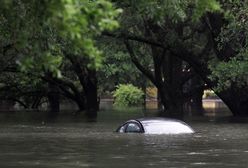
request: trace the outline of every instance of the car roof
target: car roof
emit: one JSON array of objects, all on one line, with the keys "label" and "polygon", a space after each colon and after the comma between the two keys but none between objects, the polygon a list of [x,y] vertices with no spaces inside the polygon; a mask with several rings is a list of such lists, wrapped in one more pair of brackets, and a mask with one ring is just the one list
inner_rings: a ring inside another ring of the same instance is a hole
[{"label": "car roof", "polygon": [[138,121],[142,123],[143,124],[148,123],[152,123],[165,122],[169,122],[167,121],[174,122],[182,122],[182,121],[175,119],[168,118],[158,117],[148,117],[146,118],[141,118],[135,119]]},{"label": "car roof", "polygon": [[128,120],[125,124],[129,122],[136,122],[141,124],[143,128],[145,133],[152,134],[171,134],[190,133],[194,133],[194,131],[189,125],[182,121],[176,119],[157,117],[148,117],[146,118],[140,118],[136,119]]}]

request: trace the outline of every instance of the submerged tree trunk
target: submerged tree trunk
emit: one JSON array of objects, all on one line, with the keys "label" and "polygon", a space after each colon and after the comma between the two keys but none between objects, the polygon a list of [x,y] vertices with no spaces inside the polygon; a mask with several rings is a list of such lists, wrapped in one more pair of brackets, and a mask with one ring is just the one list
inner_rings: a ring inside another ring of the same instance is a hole
[{"label": "submerged tree trunk", "polygon": [[158,90],[162,90],[163,93],[159,93],[162,95],[161,98],[161,103],[163,107],[163,109],[160,113],[160,116],[176,118],[181,119],[183,118],[183,101],[182,96],[177,93],[172,96],[170,95],[164,90],[160,88],[158,88]]},{"label": "submerged tree trunk", "polygon": [[228,107],[230,108],[233,113],[234,116],[237,117],[248,117],[248,101],[244,102],[242,102],[232,103],[233,102],[228,103]]},{"label": "submerged tree trunk", "polygon": [[48,74],[45,74],[47,75],[41,78],[45,81],[48,82],[49,89],[48,94],[48,98],[51,105],[50,104],[51,110],[49,111],[59,111],[59,95],[57,95],[58,92],[65,97],[73,101],[77,104],[78,108],[78,111],[74,114],[77,114],[84,110],[85,110],[85,97],[83,92],[80,88],[76,87],[74,83],[71,81],[67,79],[64,79],[56,78]]},{"label": "submerged tree trunk", "polygon": [[226,104],[232,112],[235,117],[248,117],[248,101],[244,102],[237,102],[233,101],[235,102],[232,101],[228,102],[230,101],[226,102],[228,101],[225,102]]},{"label": "submerged tree trunk", "polygon": [[248,117],[248,99],[246,95],[248,91],[244,89],[240,88],[231,88],[228,90],[220,92],[216,92],[216,93],[223,101],[231,111],[235,117]]},{"label": "submerged tree trunk", "polygon": [[77,104],[78,108],[78,110],[74,112],[76,113],[73,114],[77,115],[86,110],[86,109],[85,94],[81,91],[79,91],[73,95],[76,95],[73,97],[73,101]]},{"label": "submerged tree trunk", "polygon": [[57,115],[59,113],[60,109],[60,95],[59,88],[54,84],[49,82],[48,85],[48,94],[47,98],[48,96],[49,108],[49,113],[52,115]]},{"label": "submerged tree trunk", "polygon": [[97,113],[99,109],[99,104],[97,92],[97,86],[96,69],[94,68],[87,68],[87,65],[84,66],[86,67],[82,67],[80,62],[83,60],[78,59],[81,57],[72,56],[68,56],[72,64],[73,68],[77,75],[84,92],[85,100],[86,113],[87,117],[91,118],[95,118],[97,117]]},{"label": "submerged tree trunk", "polygon": [[145,109],[146,107],[146,103],[147,95],[146,86],[147,88],[146,84],[147,86],[146,81],[146,80],[145,77],[142,81],[141,87],[144,94],[143,97],[143,103],[142,104]]},{"label": "submerged tree trunk", "polygon": [[164,59],[164,63],[162,64],[163,72],[163,76],[165,83],[167,83],[168,84],[163,86],[168,90],[163,94],[168,94],[167,107],[168,105],[167,109],[165,108],[168,112],[169,116],[175,118],[183,118],[184,113],[183,108],[183,96],[182,77],[182,60],[172,56],[173,55],[167,54]]},{"label": "submerged tree trunk", "polygon": [[199,76],[194,76],[194,77],[190,79],[187,83],[186,82],[184,87],[185,97],[184,106],[185,110],[184,111],[191,115],[197,116],[202,115],[203,115],[204,110],[203,108],[202,99],[204,91],[204,83]]},{"label": "submerged tree trunk", "polygon": [[182,96],[183,96],[181,81],[181,75],[182,61],[170,55],[168,55],[162,50],[156,47],[151,47],[152,51],[152,56],[153,60],[154,70],[152,71],[140,64],[131,46],[128,41],[125,41],[126,47],[130,55],[132,61],[139,70],[157,87],[158,91],[159,101],[162,105],[162,110],[161,115],[166,116],[178,118],[183,118],[183,100]]},{"label": "submerged tree trunk", "polygon": [[157,90],[157,106],[160,111],[164,109],[163,104],[161,98],[161,96],[158,89]]},{"label": "submerged tree trunk", "polygon": [[199,90],[197,90],[192,94],[191,105],[191,109],[192,115],[196,115],[200,116],[203,115],[204,109],[203,110],[202,98],[204,90],[199,88]]},{"label": "submerged tree trunk", "polygon": [[96,71],[94,70],[88,70],[88,74],[87,79],[84,83],[84,87],[86,100],[86,115],[91,118],[96,118],[97,116],[97,112],[99,109],[99,105],[97,91],[97,86]]}]

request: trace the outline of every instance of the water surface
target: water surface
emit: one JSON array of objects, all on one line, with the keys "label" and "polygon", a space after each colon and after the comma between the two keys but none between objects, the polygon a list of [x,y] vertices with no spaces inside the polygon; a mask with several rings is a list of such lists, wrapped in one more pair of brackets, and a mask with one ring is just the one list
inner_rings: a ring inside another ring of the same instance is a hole
[{"label": "water surface", "polygon": [[49,123],[41,113],[25,113],[18,112],[10,114],[0,113],[0,167],[6,168],[11,167],[21,168],[32,167],[48,168],[89,167],[111,168],[122,167],[159,167],[174,167],[178,168],[191,167],[207,167],[211,168],[216,167],[230,167],[245,168],[248,164],[248,131],[246,123],[232,123],[225,120],[220,122],[212,118],[204,118],[189,120],[188,123],[198,132],[192,135],[155,135],[133,134],[118,134],[114,132],[118,125],[127,119],[134,117],[141,117],[145,115],[139,110],[121,112],[119,111],[104,110],[99,113],[99,118],[97,122],[86,122],[80,116],[74,117],[68,114],[59,116],[57,120]]}]

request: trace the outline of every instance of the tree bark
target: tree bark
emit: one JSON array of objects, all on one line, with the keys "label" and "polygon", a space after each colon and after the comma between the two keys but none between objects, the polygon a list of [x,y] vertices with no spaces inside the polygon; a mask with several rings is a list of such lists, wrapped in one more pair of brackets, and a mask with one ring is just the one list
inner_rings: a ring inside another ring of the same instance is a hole
[{"label": "tree bark", "polygon": [[165,87],[169,87],[167,92],[169,93],[169,99],[171,99],[166,101],[170,102],[170,104],[168,110],[171,117],[179,118],[183,118],[184,114],[183,107],[183,97],[182,72],[182,60],[172,56],[173,55],[168,54],[165,58],[164,60],[165,62],[162,67],[164,68],[164,77],[163,77],[166,83],[168,83],[167,86],[163,86]]},{"label": "tree bark", "polygon": [[202,102],[202,98],[204,90],[203,89],[199,89],[197,90],[193,93],[191,99],[192,97],[191,102],[191,111],[192,115],[197,116],[202,116],[204,111]]},{"label": "tree bark", "polygon": [[47,94],[49,105],[49,113],[52,115],[57,115],[59,113],[60,109],[60,95],[58,87],[55,84],[48,82],[48,96]]},{"label": "tree bark", "polygon": [[97,112],[99,109],[99,105],[97,91],[97,86],[96,71],[94,70],[88,70],[88,75],[85,81],[84,82],[84,86],[86,101],[86,115],[91,118],[96,118],[97,116]]},{"label": "tree bark", "polygon": [[232,87],[234,88],[229,88],[229,90],[222,91],[220,92],[216,92],[216,93],[222,100],[227,106],[235,117],[248,117],[248,99],[246,93],[247,95],[248,90],[247,90],[240,88],[236,88]]},{"label": "tree bark", "polygon": [[[84,60],[78,56],[67,54],[67,58],[71,61],[72,65],[73,68],[79,79],[81,85],[82,85],[84,93],[86,106],[86,116],[90,118],[95,118],[97,117],[97,113],[99,109],[99,104],[97,92],[97,86],[96,69],[94,68],[87,68],[87,65],[85,65],[85,61],[86,63],[89,61],[85,60]],[[82,61],[84,61],[84,66],[82,66]]]},{"label": "tree bark", "polygon": [[202,99],[204,91],[204,84],[200,77],[199,76],[195,76],[193,77],[185,83],[184,90],[184,100],[185,98],[184,105],[185,109],[184,111],[189,113],[190,115],[199,116],[203,115],[204,109],[203,110]]},{"label": "tree bark", "polygon": [[63,79],[54,78],[54,77],[46,75],[45,77],[42,77],[43,80],[53,85],[55,85],[60,89],[60,93],[64,96],[70,99],[76,103],[78,107],[79,110],[75,113],[79,113],[84,110],[85,110],[85,97],[83,92],[81,91],[70,81]]}]

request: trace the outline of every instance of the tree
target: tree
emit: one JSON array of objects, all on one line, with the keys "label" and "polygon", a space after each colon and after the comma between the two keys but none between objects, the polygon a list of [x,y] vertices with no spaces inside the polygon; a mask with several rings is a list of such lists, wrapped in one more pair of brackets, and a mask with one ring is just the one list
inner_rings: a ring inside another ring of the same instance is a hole
[{"label": "tree", "polygon": [[[158,89],[161,101],[167,114],[171,116],[183,116],[183,103],[186,99],[183,87],[188,80],[192,78],[196,73],[188,66],[184,67],[186,60],[179,57],[173,52],[172,48],[180,49],[180,47],[176,47],[178,39],[191,39],[187,37],[191,34],[190,30],[194,28],[198,25],[192,21],[197,20],[201,15],[208,11],[213,11],[219,9],[218,3],[214,1],[194,1],[196,2],[188,1],[161,1],[144,1],[134,2],[128,1],[117,3],[119,5],[124,9],[121,22],[122,28],[117,34],[105,33],[105,35],[112,36],[124,39],[125,44],[132,61],[141,72],[147,76],[147,77]],[[146,65],[141,63],[142,57],[138,57],[137,53],[139,53],[137,49],[139,45],[147,46],[145,54],[151,56],[153,61],[153,67],[151,68]],[[202,40],[201,45],[204,45],[206,40]],[[189,40],[185,43],[190,44]],[[187,93],[187,95],[191,95],[191,93]],[[190,69],[193,71],[188,71]]]},{"label": "tree", "polygon": [[[104,95],[114,91],[119,84],[132,84],[141,88],[145,92],[146,88],[149,84],[146,80],[144,76],[135,66],[130,59],[128,53],[126,53],[125,49],[125,45],[123,45],[122,41],[117,40],[112,38],[107,38],[102,36],[98,41],[99,43],[99,47],[103,52],[105,56],[104,58],[102,67],[99,69],[97,77],[99,81],[100,92]],[[150,62],[149,58],[144,59],[147,64]]]},{"label": "tree", "polygon": [[[182,63],[181,61],[185,61],[203,80],[210,88],[214,89],[217,94],[228,106],[235,116],[247,116],[248,108],[247,104],[248,98],[246,94],[247,90],[247,81],[246,40],[246,17],[245,12],[247,8],[246,2],[240,1],[222,1],[222,9],[220,9],[220,4],[213,0],[211,1],[147,1],[148,5],[145,2],[141,3],[136,3],[124,4],[126,11],[124,10],[125,15],[122,17],[126,17],[130,14],[136,13],[135,21],[131,21],[127,19],[123,21],[129,21],[129,27],[125,27],[119,34],[111,35],[125,39],[128,51],[140,70],[157,86],[160,91],[162,101],[168,113],[178,111],[182,113],[181,109],[176,109],[181,107],[182,103],[180,103],[182,92],[180,83],[184,81],[180,70]],[[135,57],[135,52],[130,41],[134,41],[149,44],[153,53],[155,72],[154,74],[147,69],[145,65],[142,66],[139,62],[139,58]],[[161,65],[163,61],[169,59],[178,60],[171,65],[172,82],[167,82],[171,80],[167,73],[170,70],[162,71],[169,66]],[[230,74],[230,69],[234,71]]]},{"label": "tree", "polygon": [[213,45],[213,50],[216,56],[211,59],[211,63],[208,68],[212,71],[210,77],[212,86],[213,86],[216,92],[228,106],[235,116],[248,116],[248,98],[247,94],[248,89],[248,85],[247,81],[248,77],[247,70],[248,65],[247,58],[247,39],[246,41],[247,33],[247,12],[246,12],[248,8],[247,1],[224,1],[222,4],[224,11],[229,11],[222,14],[209,14],[206,16],[209,24],[208,28]]},{"label": "tree", "polygon": [[[0,5],[1,15],[1,23],[0,38],[2,42],[1,50],[5,51],[6,45],[16,49],[15,55],[15,61],[20,65],[20,69],[15,68],[15,72],[28,74],[48,82],[50,86],[55,85],[59,88],[61,93],[72,100],[76,101],[80,109],[84,109],[85,104],[89,115],[96,116],[97,104],[97,84],[95,75],[96,69],[100,66],[102,54],[96,47],[94,38],[105,30],[111,30],[117,27],[118,24],[115,18],[121,11],[114,8],[110,2],[104,0],[90,1],[86,0],[82,1],[77,0],[53,1],[44,0],[40,1],[33,0],[29,1],[22,0],[8,1],[3,0]],[[74,73],[82,88],[78,88],[73,81],[61,75],[61,68],[66,67],[69,62]],[[56,100],[51,98],[52,93],[49,100]],[[4,54],[0,57],[5,57]]]}]

